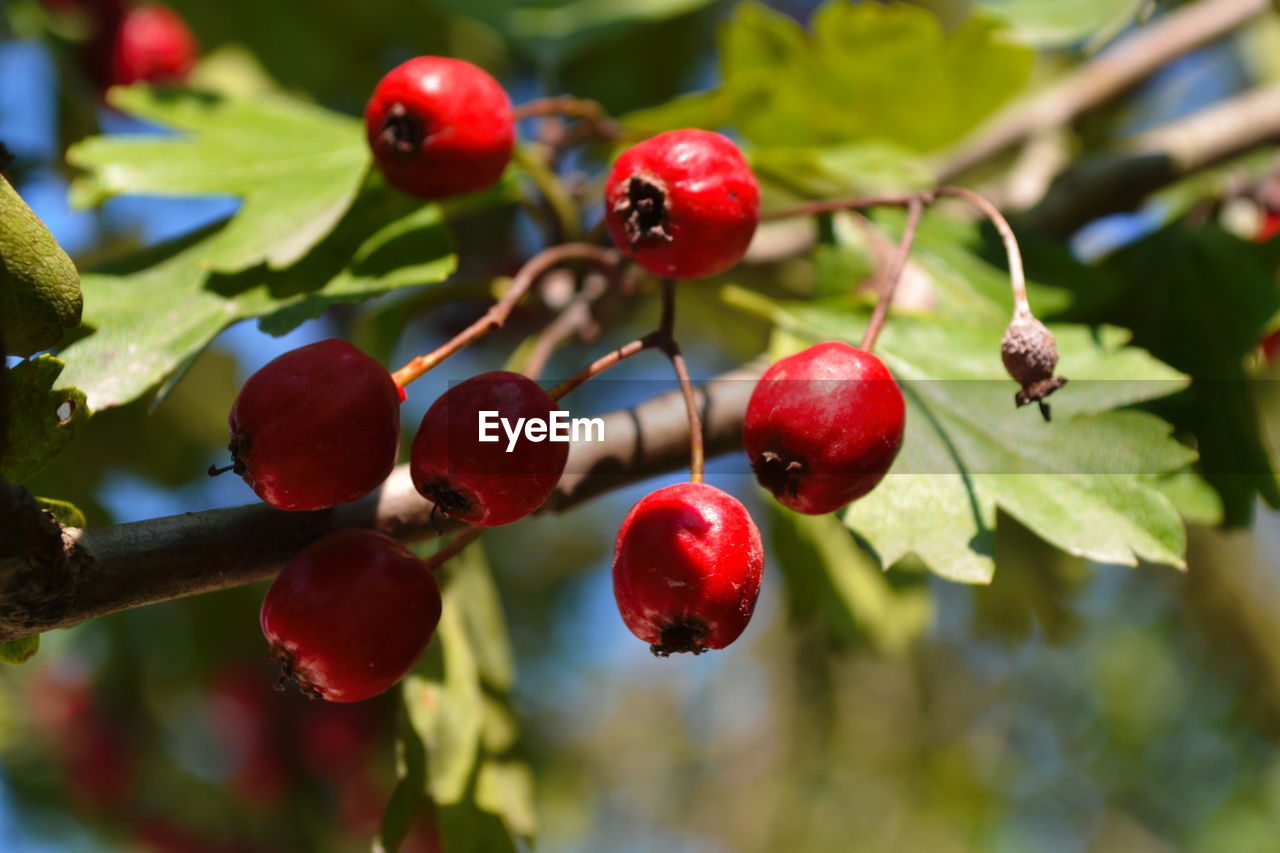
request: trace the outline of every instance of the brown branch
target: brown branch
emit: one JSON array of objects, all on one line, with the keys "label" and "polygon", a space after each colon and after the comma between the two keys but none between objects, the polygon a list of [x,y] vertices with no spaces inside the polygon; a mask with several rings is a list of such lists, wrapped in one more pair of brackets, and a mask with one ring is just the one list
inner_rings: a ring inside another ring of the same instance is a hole
[{"label": "brown branch", "polygon": [[1280,86],[1272,86],[1242,95],[1150,132],[1135,137],[1114,152],[1086,159],[1060,175],[1041,202],[1017,220],[1021,227],[1063,237],[1099,216],[1134,209],[1153,193],[1178,180],[1259,147],[1280,140]]},{"label": "brown branch", "polygon": [[997,155],[1043,129],[1069,123],[1088,110],[1115,99],[1168,62],[1224,36],[1270,8],[1274,0],[1205,0],[1179,8],[1140,30],[1038,94],[1005,110],[941,160],[935,171],[940,182],[949,182],[961,173]]},{"label": "brown branch", "polygon": [[[185,514],[98,528],[64,530],[64,555],[56,565],[33,565],[22,559],[0,559],[0,642],[148,604],[238,586],[269,578],[303,546],[338,528],[370,527],[407,541],[424,540],[461,527],[456,522],[432,517],[432,504],[415,492],[406,466],[400,466],[378,491],[357,502],[330,510],[314,512],[285,512],[262,504]],[[573,444],[566,473],[543,511],[563,512],[598,495],[659,473],[679,469],[688,463],[690,448],[684,398],[675,390],[630,408],[604,416],[606,441]],[[743,413],[763,365],[720,376],[698,390],[708,453],[723,453],[740,446]]]}]

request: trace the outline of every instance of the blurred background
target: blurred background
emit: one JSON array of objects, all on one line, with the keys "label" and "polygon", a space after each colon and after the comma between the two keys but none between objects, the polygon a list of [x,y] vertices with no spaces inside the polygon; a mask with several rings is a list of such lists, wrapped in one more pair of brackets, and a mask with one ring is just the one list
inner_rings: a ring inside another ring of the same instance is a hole
[{"label": "blurred background", "polygon": [[[561,517],[536,518],[484,537],[515,654],[522,749],[535,771],[540,850],[707,853],[777,850],[1280,851],[1280,515],[1259,505],[1252,530],[1192,529],[1188,571],[1094,565],[1052,549],[1004,515],[998,521],[996,582],[973,588],[932,578],[909,560],[885,575],[854,547],[829,549],[829,518],[798,524],[767,503],[737,461],[714,460],[708,479],[744,500],[767,535],[769,558],[760,607],[746,635],[727,652],[655,660],[617,618],[608,569],[613,532],[632,503],[681,472],[614,492]],[[256,618],[264,584],[140,609],[48,635],[32,663],[0,670],[0,851],[338,851],[367,849],[394,783],[397,697],[338,707],[275,692]],[[658,105],[718,81],[716,34],[736,4],[703,0],[587,0],[558,4],[436,0],[352,4],[332,0],[171,0],[197,36],[203,60],[194,75],[271,86],[355,115],[380,76],[400,61],[425,52],[464,57],[495,73],[518,102],[563,91],[600,100],[614,116]],[[458,221],[460,270],[449,283],[336,310],[277,339],[244,322],[225,331],[166,399],[104,411],[30,488],[79,505],[96,526],[254,501],[240,479],[203,474],[225,456],[225,416],[241,382],[276,354],[338,334],[392,365],[444,341],[483,310],[490,282],[536,248],[537,230],[518,207]],[[226,217],[236,200],[116,198],[94,211],[68,208],[66,146],[89,134],[147,130],[105,106],[78,52],[91,21],[70,2],[5,2],[0,58],[0,139],[17,158],[9,171],[22,194],[82,268]],[[1257,39],[1219,42],[1170,64],[1090,129],[1098,137],[1119,138],[1227,96],[1258,78]],[[681,318],[695,379],[727,370],[767,348],[768,326],[723,322],[713,289],[689,289]],[[415,385],[404,410],[405,437],[446,383],[501,364],[551,314],[532,304],[509,327]],[[603,340],[574,343],[556,355],[547,376],[561,375],[652,325],[652,304],[610,306]],[[668,387],[665,362],[638,358],[619,368],[609,389],[591,402],[605,412]],[[1081,256],[1136,238],[1155,224],[1150,210],[1093,224],[1073,243]],[[1100,30],[1072,32],[1070,15],[1040,58],[1044,74],[1095,49]],[[1081,19],[1105,21],[1102,44],[1136,25],[1134,3],[1079,2]],[[440,850],[430,814],[424,815],[403,849]],[[952,27],[974,11],[970,2],[922,3]],[[779,0],[766,5],[804,24],[818,3]],[[987,3],[993,15],[1029,6],[1076,7],[1056,0]],[[590,151],[568,168],[597,172],[604,154]],[[742,273],[748,285],[777,288],[765,269]]]}]

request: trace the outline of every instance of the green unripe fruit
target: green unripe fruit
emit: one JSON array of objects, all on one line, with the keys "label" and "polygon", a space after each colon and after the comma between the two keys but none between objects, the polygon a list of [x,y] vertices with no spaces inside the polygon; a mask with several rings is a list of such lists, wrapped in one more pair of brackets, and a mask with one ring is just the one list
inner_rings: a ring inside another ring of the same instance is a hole
[{"label": "green unripe fruit", "polygon": [[7,354],[25,357],[58,344],[65,330],[79,325],[82,307],[79,275],[74,265],[45,226],[4,177],[0,175],[0,322],[3,326]]}]

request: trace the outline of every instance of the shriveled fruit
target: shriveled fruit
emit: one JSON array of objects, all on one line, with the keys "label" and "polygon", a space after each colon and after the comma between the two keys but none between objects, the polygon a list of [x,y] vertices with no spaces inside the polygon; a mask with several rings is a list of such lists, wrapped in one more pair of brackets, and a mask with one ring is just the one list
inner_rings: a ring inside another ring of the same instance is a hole
[{"label": "shriveled fruit", "polygon": [[605,221],[613,242],[639,265],[660,276],[681,279],[706,277],[730,268],[744,256],[759,221],[760,196],[757,180],[735,144],[723,135],[707,131],[688,129],[662,133],[627,150],[617,159],[607,179],[605,189]]},{"label": "shriveled fruit", "polygon": [[749,401],[743,428],[744,446],[758,481],[783,504],[799,512],[817,515],[835,511],[871,491],[883,479],[899,452],[904,433],[905,407],[901,390],[885,364],[872,353],[841,342],[824,342],[775,362],[761,378]]},{"label": "shriveled fruit", "polygon": [[757,599],[763,563],[761,535],[744,506],[731,495],[705,483],[683,483],[657,490],[635,504],[623,522],[616,543],[613,570],[615,596],[624,622],[637,637],[651,644],[652,651],[658,656],[723,648],[740,636],[750,620]]},{"label": "shriveled fruit", "polygon": [[286,510],[311,510],[327,508],[360,498],[382,483],[394,467],[399,447],[399,407],[403,394],[382,366],[343,339],[328,339],[290,351],[274,359],[251,376],[241,390],[229,414],[231,465],[265,502]]},{"label": "shriveled fruit", "polygon": [[497,182],[511,157],[515,136],[514,119],[509,97],[494,78],[471,63],[446,57],[424,56],[407,61],[382,77],[365,109],[366,133],[375,161],[390,184],[412,195],[432,199],[479,191]]},{"label": "shriveled fruit", "polygon": [[[426,412],[412,446],[410,469],[415,487],[449,517],[480,526],[497,526],[515,521],[537,510],[549,497],[564,471],[570,445],[565,442],[531,438],[526,428],[530,421],[550,422],[559,405],[539,385],[523,375],[505,371],[493,371],[469,379],[443,393]],[[497,436],[495,441],[481,441],[480,412],[490,412],[488,435]],[[519,434],[513,439],[506,427]]]},{"label": "shriveled fruit", "polygon": [[305,695],[337,702],[355,702],[381,693],[402,679],[428,645],[442,612],[439,588],[430,567],[389,536],[370,530],[351,529],[335,532],[307,547],[285,566],[268,591],[261,607],[261,626],[274,658],[280,662],[285,674]]}]

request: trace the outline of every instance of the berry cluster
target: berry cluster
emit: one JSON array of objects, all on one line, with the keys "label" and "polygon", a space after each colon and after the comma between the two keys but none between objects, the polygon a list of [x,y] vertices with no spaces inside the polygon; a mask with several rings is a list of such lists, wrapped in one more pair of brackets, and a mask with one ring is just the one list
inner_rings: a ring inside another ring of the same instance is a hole
[{"label": "berry cluster", "polygon": [[[261,625],[275,658],[306,695],[341,702],[360,700],[383,691],[402,678],[428,645],[440,616],[442,599],[432,571],[487,527],[509,524],[538,511],[554,491],[567,466],[569,445],[514,437],[510,446],[482,439],[477,428],[480,412],[494,412],[503,421],[548,420],[564,395],[623,359],[650,348],[668,355],[685,396],[691,455],[691,481],[656,490],[632,507],[618,533],[613,563],[614,591],[624,623],[659,656],[724,648],[743,633],[756,605],[764,559],[760,533],[742,502],[704,482],[700,415],[683,357],[674,337],[675,280],[705,277],[727,270],[743,258],[761,219],[758,180],[734,143],[717,133],[688,129],[659,134],[622,152],[604,182],[604,224],[617,250],[591,244],[565,244],[547,249],[525,264],[500,302],[452,340],[391,373],[344,340],[327,340],[289,352],[266,365],[246,382],[229,414],[231,466],[264,501],[285,510],[322,510],[366,496],[385,480],[397,461],[404,386],[503,323],[517,301],[546,271],[570,261],[585,261],[615,275],[628,260],[664,279],[661,327],[616,350],[547,392],[530,375],[492,370],[450,388],[429,407],[412,442],[409,469],[415,489],[433,503],[432,511],[469,527],[425,562],[386,535],[368,530],[339,530],[303,549],[282,571],[262,602]],[[905,398],[889,368],[872,352],[924,207],[940,195],[960,196],[994,218],[1009,242],[1017,310],[1003,353],[1010,373],[1023,385],[1017,402],[1040,401],[1066,381],[1052,376],[1057,357],[1051,334],[1029,314],[1012,234],[985,201],[963,190],[940,190],[860,205],[896,203],[909,209],[903,241],[860,346],[829,340],[777,361],[760,378],[746,410],[742,441],[758,481],[785,506],[810,515],[837,511],[876,488],[893,464],[904,439]],[[514,109],[499,83],[477,67],[455,59],[421,56],[395,68],[377,85],[364,115],[374,161],[390,185],[427,200],[482,190],[500,180],[512,155],[518,117],[543,114],[527,106]],[[859,206],[858,201],[814,202],[781,215],[807,215]],[[550,99],[553,108],[592,113],[571,99]]]},{"label": "berry cluster", "polygon": [[195,37],[181,15],[163,4],[129,5],[123,0],[41,0],[52,13],[76,18],[87,35],[81,55],[81,62],[87,75],[101,91],[115,85],[125,85],[142,82],[151,83],[182,82],[195,65],[199,52]]}]

